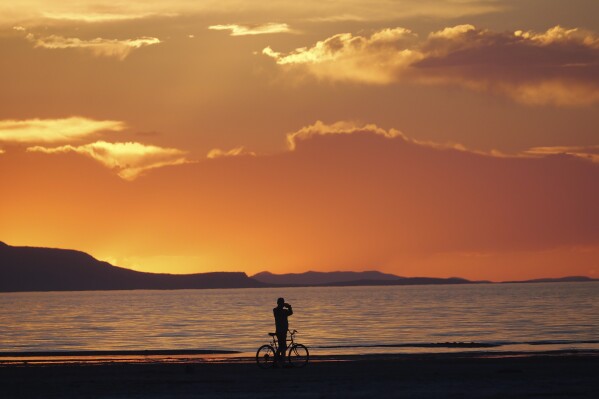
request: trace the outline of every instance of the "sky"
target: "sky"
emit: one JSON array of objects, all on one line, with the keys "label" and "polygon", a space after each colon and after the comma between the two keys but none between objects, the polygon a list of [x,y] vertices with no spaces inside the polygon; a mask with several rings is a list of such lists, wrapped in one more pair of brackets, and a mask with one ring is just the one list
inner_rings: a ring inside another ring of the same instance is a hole
[{"label": "sky", "polygon": [[152,0],[113,1],[0,0],[0,239],[8,244],[79,249],[116,265],[142,271],[172,273],[227,271],[294,273],[306,271],[378,270],[404,276],[460,277],[493,281],[574,275],[599,276],[599,19],[599,3],[594,0],[367,0],[326,1]]}]

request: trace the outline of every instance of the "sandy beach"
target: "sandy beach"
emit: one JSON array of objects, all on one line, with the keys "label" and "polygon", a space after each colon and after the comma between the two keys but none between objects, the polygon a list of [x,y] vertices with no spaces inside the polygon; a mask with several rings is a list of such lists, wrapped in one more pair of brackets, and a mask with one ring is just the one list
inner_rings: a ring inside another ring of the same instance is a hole
[{"label": "sandy beach", "polygon": [[22,359],[2,360],[0,364],[0,381],[3,398],[251,398],[336,398],[392,397],[411,398],[596,398],[599,394],[599,353],[590,351],[560,351],[552,352],[495,354],[482,352],[474,353],[341,356],[314,356],[306,367],[301,369],[259,369],[251,357],[205,355],[197,357],[171,356],[152,358],[47,358],[41,362]]}]

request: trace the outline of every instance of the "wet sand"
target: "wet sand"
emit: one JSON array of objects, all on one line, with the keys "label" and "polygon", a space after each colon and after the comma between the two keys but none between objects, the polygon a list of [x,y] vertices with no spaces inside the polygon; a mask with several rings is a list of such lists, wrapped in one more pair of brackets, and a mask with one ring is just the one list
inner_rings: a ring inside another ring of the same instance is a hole
[{"label": "wet sand", "polygon": [[537,353],[511,353],[499,355],[492,353],[470,353],[395,355],[335,356],[313,357],[308,365],[301,369],[259,369],[251,357],[219,356],[136,358],[69,358],[37,360],[12,359],[0,361],[0,398],[271,398],[376,398],[595,398],[599,397],[599,353],[591,351],[561,351]]}]

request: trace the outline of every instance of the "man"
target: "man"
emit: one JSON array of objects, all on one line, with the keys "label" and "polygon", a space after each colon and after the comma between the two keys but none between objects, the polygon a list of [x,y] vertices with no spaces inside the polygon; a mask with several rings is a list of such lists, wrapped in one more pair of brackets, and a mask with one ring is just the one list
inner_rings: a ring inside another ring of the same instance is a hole
[{"label": "man", "polygon": [[281,363],[285,358],[286,348],[286,343],[288,328],[288,316],[292,316],[293,312],[291,305],[285,302],[284,298],[278,298],[277,302],[277,306],[273,310],[275,320],[276,330],[276,334],[278,342],[278,348],[277,357]]}]

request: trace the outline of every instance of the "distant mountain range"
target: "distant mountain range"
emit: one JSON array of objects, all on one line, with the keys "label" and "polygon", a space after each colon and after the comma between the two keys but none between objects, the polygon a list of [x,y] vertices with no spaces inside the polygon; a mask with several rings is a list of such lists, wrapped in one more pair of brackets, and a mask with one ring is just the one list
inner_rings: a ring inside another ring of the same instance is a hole
[{"label": "distant mountain range", "polygon": [[471,281],[466,279],[454,277],[450,278],[410,277],[401,277],[396,275],[383,273],[376,271],[354,272],[320,272],[310,271],[303,273],[275,274],[268,272],[262,272],[252,276],[252,278],[261,282],[269,284],[291,286],[353,286],[376,285],[413,285],[436,284],[461,284],[490,283],[487,281]]},{"label": "distant mountain range", "polygon": [[[16,247],[0,242],[0,292],[39,291],[123,290],[142,289],[194,289],[217,288],[253,288],[287,286],[366,286],[491,283],[487,281],[472,281],[460,278],[402,277],[376,271],[354,272],[310,272],[295,274],[276,274],[264,272],[248,277],[244,272],[219,272],[182,275],[148,273],[140,272],[114,266],[106,262],[100,261],[83,252],[74,250],[28,247]],[[512,281],[519,283],[591,281],[598,281],[581,275],[554,279],[541,279],[522,281]]]},{"label": "distant mountain range", "polygon": [[585,276],[566,276],[568,277],[556,278],[543,278],[527,280],[515,281],[505,281],[501,283],[537,283],[558,282],[580,282],[595,281],[599,281],[599,279],[593,279],[589,277]]},{"label": "distant mountain range", "polygon": [[351,282],[360,280],[381,281],[396,281],[404,278],[391,274],[386,274],[378,271],[348,272],[339,271],[333,272],[322,272],[310,271],[303,273],[275,274],[265,271],[254,275],[250,277],[264,283],[280,285],[316,285]]}]

